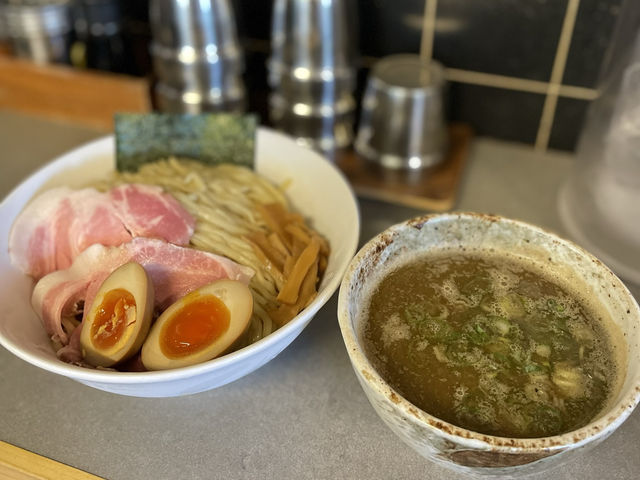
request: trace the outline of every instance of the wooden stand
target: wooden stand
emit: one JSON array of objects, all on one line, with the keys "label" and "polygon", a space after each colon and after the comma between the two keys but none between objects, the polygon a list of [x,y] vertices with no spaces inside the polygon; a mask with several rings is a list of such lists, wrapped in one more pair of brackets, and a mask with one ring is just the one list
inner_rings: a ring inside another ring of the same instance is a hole
[{"label": "wooden stand", "polygon": [[11,110],[107,131],[113,131],[113,115],[117,112],[151,112],[151,105],[148,80],[104,72],[90,71],[82,71],[65,65],[37,65],[29,61],[4,56],[0,54],[0,109]]},{"label": "wooden stand", "polygon": [[469,151],[469,147],[473,136],[471,128],[464,124],[452,124],[449,129],[450,139],[450,148],[445,160],[438,165],[417,171],[409,170],[394,170],[383,168],[361,157],[352,151],[337,156],[336,164],[346,175],[358,195],[369,198],[421,209],[436,211],[444,211],[452,209],[455,204],[458,188]]}]

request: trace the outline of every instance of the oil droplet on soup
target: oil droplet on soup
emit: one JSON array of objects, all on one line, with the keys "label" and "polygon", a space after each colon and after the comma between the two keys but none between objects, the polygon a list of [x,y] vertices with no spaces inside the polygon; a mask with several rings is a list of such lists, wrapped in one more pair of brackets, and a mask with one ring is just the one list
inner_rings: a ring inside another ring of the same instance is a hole
[{"label": "oil droplet on soup", "polygon": [[371,295],[364,328],[365,348],[369,357],[385,380],[411,402],[423,410],[445,421],[480,433],[506,437],[529,438],[549,436],[567,432],[586,425],[603,409],[617,385],[619,368],[609,332],[602,315],[542,274],[542,270],[512,259],[462,255],[453,257],[417,258],[384,276]]}]

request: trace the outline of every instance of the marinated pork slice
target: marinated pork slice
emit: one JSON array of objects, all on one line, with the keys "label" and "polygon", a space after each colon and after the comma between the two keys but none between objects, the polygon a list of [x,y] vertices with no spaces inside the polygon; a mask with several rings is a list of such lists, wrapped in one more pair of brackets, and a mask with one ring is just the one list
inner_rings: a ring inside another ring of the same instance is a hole
[{"label": "marinated pork slice", "polygon": [[180,245],[187,245],[193,233],[195,220],[171,195],[165,193],[158,187],[131,184],[117,187],[104,194],[92,188],[74,190],[64,187],[49,190],[34,199],[15,220],[10,233],[9,248],[12,263],[21,270],[37,279],[53,271],[68,268],[76,256],[93,244],[112,246],[123,244],[138,236],[157,238]]},{"label": "marinated pork slice", "polygon": [[70,268],[50,273],[36,283],[32,296],[32,305],[53,341],[66,346],[69,342],[69,336],[62,326],[62,317],[77,314],[77,304],[83,300],[88,310],[101,284],[110,273],[123,264],[132,261],[141,264],[150,275],[154,287],[156,308],[164,309],[181,297],[201,286],[222,278],[238,280],[248,284],[254,273],[252,269],[238,264],[224,257],[206,252],[178,246],[156,239],[138,237],[125,244],[115,247],[107,247],[95,244],[76,257]]},{"label": "marinated pork slice", "polygon": [[126,184],[114,188],[109,192],[110,198],[117,211],[120,218],[132,237],[140,237],[159,238],[178,245],[186,245],[193,234],[195,221],[191,215],[170,195],[163,192],[162,187],[137,184]]}]

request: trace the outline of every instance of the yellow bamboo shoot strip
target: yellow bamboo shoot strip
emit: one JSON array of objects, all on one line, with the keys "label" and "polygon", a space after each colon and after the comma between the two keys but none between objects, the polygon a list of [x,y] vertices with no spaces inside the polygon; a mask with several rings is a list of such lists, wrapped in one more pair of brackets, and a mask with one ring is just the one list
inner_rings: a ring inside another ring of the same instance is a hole
[{"label": "yellow bamboo shoot strip", "polygon": [[296,261],[296,257],[290,256],[286,258],[283,269],[283,273],[286,279],[287,278],[291,275],[291,274]]},{"label": "yellow bamboo shoot strip", "polygon": [[280,304],[278,307],[268,311],[268,315],[277,326],[279,328],[289,322],[297,313],[296,309],[296,305]]},{"label": "yellow bamboo shoot strip", "polygon": [[307,225],[300,214],[290,212],[279,203],[256,205],[257,213],[262,216],[266,232],[253,232],[249,238],[256,254],[264,264],[264,268],[271,272],[279,292],[277,296],[278,305],[267,310],[269,316],[278,327],[284,325],[308,305],[317,294],[318,276],[326,271],[329,246],[327,241]]},{"label": "yellow bamboo shoot strip", "polygon": [[317,294],[316,286],[318,278],[318,265],[320,257],[316,257],[316,259],[310,268],[305,277],[301,286],[300,291],[296,305],[297,310],[295,314],[304,308],[314,299]]},{"label": "yellow bamboo shoot strip", "polygon": [[292,253],[288,249],[283,242],[281,238],[276,232],[272,232],[268,237],[270,244],[286,258],[286,257]]},{"label": "yellow bamboo shoot strip", "polygon": [[307,244],[310,242],[311,238],[298,224],[292,223],[288,223],[284,228],[285,231],[289,233],[295,238]]},{"label": "yellow bamboo shoot strip", "polygon": [[307,247],[308,245],[309,244],[303,242],[296,238],[292,238],[292,256],[293,256],[297,259]]},{"label": "yellow bamboo shoot strip", "polygon": [[262,216],[269,229],[270,230],[276,233],[286,242],[287,239],[282,226],[286,221],[286,212],[283,206],[276,203],[265,205],[256,205],[257,210]]},{"label": "yellow bamboo shoot strip", "polygon": [[[290,224],[285,227],[285,231],[289,233],[294,237],[300,238],[307,237],[305,238],[316,237],[320,244],[320,253],[323,255],[328,256],[330,251],[329,244],[327,240],[305,224],[303,223],[296,224]],[[308,238],[305,243],[309,242]]]},{"label": "yellow bamboo shoot strip", "polygon": [[318,275],[323,275],[327,267],[328,263],[328,259],[326,255],[320,255],[319,259],[318,270]]},{"label": "yellow bamboo shoot strip", "polygon": [[311,236],[317,239],[319,243],[320,247],[320,252],[323,256],[328,257],[330,250],[329,244],[327,240],[316,232],[314,231],[310,231]]},{"label": "yellow bamboo shoot strip", "polygon": [[286,222],[289,223],[293,223],[298,224],[305,225],[305,220],[303,216],[299,213],[295,213],[289,212],[286,216]]},{"label": "yellow bamboo shoot strip", "polygon": [[317,294],[316,287],[318,276],[318,264],[319,256],[316,259],[307,272],[301,286],[297,301],[291,305],[282,303],[275,309],[269,312],[270,318],[280,327],[285,324],[307,306],[314,299]]},{"label": "yellow bamboo shoot strip", "polygon": [[278,269],[282,270],[286,259],[286,255],[283,255],[280,251],[273,247],[264,233],[260,232],[255,232],[250,235],[247,238],[252,244],[259,247],[264,254]]},{"label": "yellow bamboo shoot strip", "polygon": [[[302,218],[300,222],[292,222],[285,226],[285,231],[295,237],[301,238],[306,237],[310,237],[314,236],[317,237],[320,243],[320,252],[324,255],[328,256],[330,250],[328,241],[305,223]],[[305,242],[308,243],[308,240]]]},{"label": "yellow bamboo shoot strip", "polygon": [[320,247],[318,240],[312,237],[311,242],[302,252],[294,264],[291,274],[277,296],[277,300],[283,303],[293,304],[297,301],[300,288],[305,276],[313,264],[316,260],[319,253]]}]

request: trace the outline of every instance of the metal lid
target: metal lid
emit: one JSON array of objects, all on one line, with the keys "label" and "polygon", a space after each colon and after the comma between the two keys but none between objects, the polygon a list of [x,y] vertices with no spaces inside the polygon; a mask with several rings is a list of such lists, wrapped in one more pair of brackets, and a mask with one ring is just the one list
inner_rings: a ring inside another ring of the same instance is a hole
[{"label": "metal lid", "polygon": [[439,88],[445,84],[444,69],[437,61],[424,62],[418,55],[408,54],[401,54],[386,57],[377,62],[374,67],[372,73],[372,78],[385,84],[389,87],[399,87],[403,89],[418,90],[423,91],[431,87],[435,88]]}]

